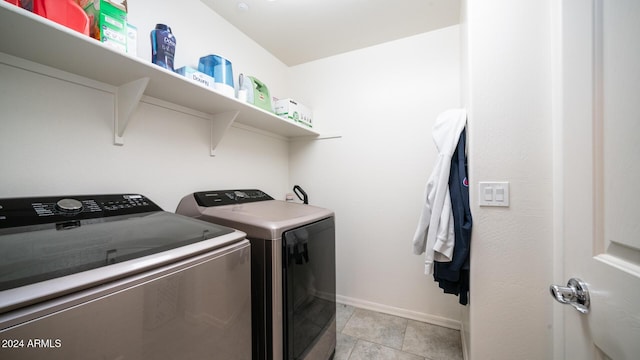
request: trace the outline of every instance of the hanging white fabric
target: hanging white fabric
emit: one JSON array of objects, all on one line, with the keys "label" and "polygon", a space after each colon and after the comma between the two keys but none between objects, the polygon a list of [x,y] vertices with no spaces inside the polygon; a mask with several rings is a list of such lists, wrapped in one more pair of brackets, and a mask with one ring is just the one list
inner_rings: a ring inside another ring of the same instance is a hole
[{"label": "hanging white fabric", "polygon": [[461,134],[466,124],[466,111],[462,109],[452,109],[439,114],[433,128],[433,137],[438,153],[437,161],[432,173],[427,182],[425,192],[425,201],[413,240],[413,252],[417,255],[425,253],[425,274],[432,274],[434,261],[445,262],[451,261],[455,241],[453,215],[448,183],[450,172],[451,160]]}]

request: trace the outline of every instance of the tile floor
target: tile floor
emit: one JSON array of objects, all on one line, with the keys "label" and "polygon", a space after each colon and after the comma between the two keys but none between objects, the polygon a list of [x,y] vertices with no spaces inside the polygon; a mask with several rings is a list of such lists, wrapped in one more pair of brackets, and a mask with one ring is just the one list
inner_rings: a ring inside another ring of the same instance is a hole
[{"label": "tile floor", "polygon": [[337,342],[335,360],[462,360],[462,345],[459,331],[408,319],[358,308],[342,304],[337,304],[336,322],[337,332]]}]

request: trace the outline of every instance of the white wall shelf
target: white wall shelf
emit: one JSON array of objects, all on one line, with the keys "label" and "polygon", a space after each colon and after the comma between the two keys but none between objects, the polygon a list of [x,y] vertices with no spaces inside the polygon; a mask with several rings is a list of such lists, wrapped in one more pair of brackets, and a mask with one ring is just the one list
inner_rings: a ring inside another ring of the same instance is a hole
[{"label": "white wall shelf", "polygon": [[0,1],[0,32],[8,35],[0,38],[0,52],[95,81],[116,87],[116,105],[114,124],[114,143],[121,146],[124,142],[124,133],[128,123],[140,99],[144,95],[211,115],[212,126],[211,149],[212,154],[227,128],[234,122],[246,125],[283,136],[289,139],[301,137],[318,137],[319,133],[312,129],[287,120],[249,104],[223,95],[196,83],[191,82],[180,75],[138,58],[117,51],[95,40],[3,1]]}]

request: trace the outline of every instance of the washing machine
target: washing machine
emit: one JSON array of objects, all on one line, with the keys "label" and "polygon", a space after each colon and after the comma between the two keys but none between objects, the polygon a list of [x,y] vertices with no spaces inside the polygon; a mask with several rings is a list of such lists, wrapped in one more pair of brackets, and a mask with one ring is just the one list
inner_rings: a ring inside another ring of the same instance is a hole
[{"label": "washing machine", "polygon": [[139,194],[108,194],[102,195],[55,196],[19,198],[0,198],[0,341],[0,359],[58,360],[97,359],[218,359],[252,360],[250,245],[242,232],[226,227],[163,211],[147,197]]},{"label": "washing machine", "polygon": [[323,208],[302,204],[276,200],[261,190],[223,190],[197,192],[184,197],[179,204],[176,213],[236,229],[245,232],[251,245],[252,328],[253,360],[332,359],[335,353],[336,340],[335,307],[335,221],[333,212]]}]

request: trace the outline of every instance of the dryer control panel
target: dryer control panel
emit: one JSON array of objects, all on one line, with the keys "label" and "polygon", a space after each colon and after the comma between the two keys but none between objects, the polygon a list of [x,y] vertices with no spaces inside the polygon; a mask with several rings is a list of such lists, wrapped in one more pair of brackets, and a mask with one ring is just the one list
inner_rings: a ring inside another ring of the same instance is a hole
[{"label": "dryer control panel", "polygon": [[271,196],[260,190],[254,189],[245,189],[243,190],[222,190],[198,192],[194,193],[194,196],[198,205],[205,207],[239,204],[261,201],[274,200]]}]

